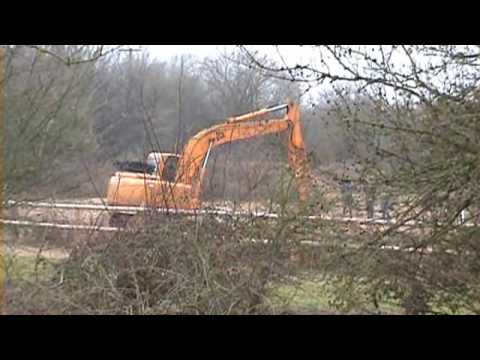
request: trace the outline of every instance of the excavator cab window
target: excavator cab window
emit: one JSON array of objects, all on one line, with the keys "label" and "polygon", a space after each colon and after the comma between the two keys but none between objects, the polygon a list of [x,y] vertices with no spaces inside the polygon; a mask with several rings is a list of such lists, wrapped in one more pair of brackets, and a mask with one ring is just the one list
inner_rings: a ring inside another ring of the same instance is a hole
[{"label": "excavator cab window", "polygon": [[178,154],[170,153],[151,152],[147,157],[147,164],[154,166],[156,173],[161,172],[160,176],[162,180],[167,181],[173,182],[176,176],[177,164],[180,156]]}]

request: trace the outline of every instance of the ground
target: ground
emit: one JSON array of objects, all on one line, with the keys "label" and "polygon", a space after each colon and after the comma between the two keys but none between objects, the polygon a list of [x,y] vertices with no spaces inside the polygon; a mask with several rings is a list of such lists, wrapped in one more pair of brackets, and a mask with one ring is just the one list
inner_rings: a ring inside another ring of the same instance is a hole
[{"label": "ground", "polygon": [[[25,227],[9,227],[6,236],[7,259],[11,267],[11,272],[17,281],[32,281],[40,268],[40,276],[48,276],[51,272],[54,264],[67,258],[71,249],[75,246],[75,242],[82,241],[89,237],[87,232],[79,231],[49,230]],[[273,284],[270,301],[282,308],[282,312],[297,314],[331,314],[338,313],[337,309],[332,301],[331,289],[318,278],[318,274],[302,274],[302,279],[296,287]],[[69,224],[108,225],[109,214],[104,211],[25,208],[5,211],[2,217],[6,218]],[[245,211],[265,211],[272,210],[263,204],[251,202],[235,206],[231,203],[225,202],[206,202],[204,206],[228,210],[234,208]],[[367,313],[397,314],[401,312],[400,308],[393,303],[384,303],[377,309],[369,308],[361,311]],[[85,199],[64,199],[60,202],[101,205],[105,200],[97,198]],[[330,189],[326,197],[334,204],[339,204],[340,198],[337,192]],[[341,207],[335,206],[324,210],[332,215],[341,216]],[[354,215],[360,217],[365,217],[365,212],[357,209]],[[359,205],[362,201],[362,194],[357,193],[356,200]],[[288,302],[287,311],[281,307]]]}]

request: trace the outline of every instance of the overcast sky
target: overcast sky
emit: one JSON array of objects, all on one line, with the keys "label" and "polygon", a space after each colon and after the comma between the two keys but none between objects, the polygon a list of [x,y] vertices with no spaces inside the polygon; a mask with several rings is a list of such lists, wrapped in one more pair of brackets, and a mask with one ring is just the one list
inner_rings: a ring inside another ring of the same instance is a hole
[{"label": "overcast sky", "polygon": [[[321,68],[322,66],[319,62],[320,58],[324,59],[327,66],[332,73],[342,74],[344,71],[337,62],[328,57],[325,57],[325,53],[320,57],[318,48],[308,46],[290,45],[281,45],[277,46],[267,45],[248,45],[248,49],[257,51],[262,55],[266,55],[271,59],[282,65],[293,66],[297,64],[307,64],[311,66]],[[140,47],[149,51],[152,56],[160,60],[168,60],[173,57],[184,54],[189,54],[201,58],[210,56],[214,56],[220,52],[227,50],[233,50],[237,47],[234,45],[140,45],[132,45],[136,48]],[[392,59],[393,63],[399,68],[403,64],[409,65],[408,58],[398,51],[393,54]],[[328,89],[331,87],[325,84],[315,88],[315,92],[321,89]],[[387,89],[388,94],[393,96],[393,89]],[[365,45],[361,47],[369,48],[373,46]],[[361,62],[357,64],[361,67]]]},{"label": "overcast sky", "polygon": [[147,49],[156,58],[164,60],[175,56],[185,54],[185,55],[189,54],[194,55],[200,57],[204,57],[214,55],[219,51],[225,48],[234,48],[233,45],[171,45],[145,45],[141,46]]},{"label": "overcast sky", "polygon": [[[291,66],[299,63],[306,64],[315,64],[318,60],[318,51],[309,47],[304,47],[297,45],[281,45],[277,46],[269,45],[247,45],[248,49],[258,51],[260,55],[266,55],[280,64]],[[146,50],[154,57],[160,60],[167,60],[173,57],[181,55],[193,55],[199,58],[214,56],[226,50],[233,50],[237,47],[234,45],[139,45],[130,47],[136,48],[140,47]],[[311,90],[310,95],[314,95],[319,90],[328,88],[331,86],[319,86]],[[331,64],[333,68],[337,64]]]},{"label": "overcast sky", "polygon": [[[201,58],[214,55],[225,50],[233,50],[237,47],[234,45],[142,45],[141,47],[146,49],[156,58],[166,60],[177,55],[188,54]],[[278,47],[278,52],[275,46],[269,45],[256,45],[254,46],[248,46],[249,49],[254,49],[275,59],[280,61],[279,52],[280,52],[283,59],[289,63],[301,61],[301,62],[310,61],[313,56],[315,55],[311,48],[303,48],[297,45],[282,45]]]}]

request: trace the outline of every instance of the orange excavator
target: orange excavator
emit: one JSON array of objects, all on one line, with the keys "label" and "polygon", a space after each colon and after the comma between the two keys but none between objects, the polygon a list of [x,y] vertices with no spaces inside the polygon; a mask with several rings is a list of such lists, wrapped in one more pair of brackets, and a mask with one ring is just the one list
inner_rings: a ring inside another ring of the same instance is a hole
[{"label": "orange excavator", "polygon": [[[295,174],[295,181],[301,202],[307,200],[309,193],[309,172],[302,125],[300,119],[300,110],[298,104],[291,102],[281,105],[230,118],[225,122],[201,131],[191,138],[185,146],[181,155],[169,153],[161,153],[155,152],[148,155],[145,165],[151,171],[117,171],[110,179],[107,190],[107,205],[112,206],[145,206],[154,208],[199,210],[202,202],[201,195],[202,184],[208,159],[212,150],[216,147],[246,139],[264,135],[289,131],[288,142],[288,157],[289,163]],[[281,118],[267,119],[268,114],[286,109],[286,114]]]}]

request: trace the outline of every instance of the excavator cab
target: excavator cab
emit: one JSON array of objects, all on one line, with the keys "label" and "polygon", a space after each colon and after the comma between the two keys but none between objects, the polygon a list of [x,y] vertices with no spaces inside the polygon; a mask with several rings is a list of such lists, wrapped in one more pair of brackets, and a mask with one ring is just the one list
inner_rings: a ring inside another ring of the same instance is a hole
[{"label": "excavator cab", "polygon": [[148,154],[146,162],[148,166],[154,167],[154,171],[160,179],[171,182],[175,180],[178,162],[180,158],[180,154],[170,153],[152,152]]}]

